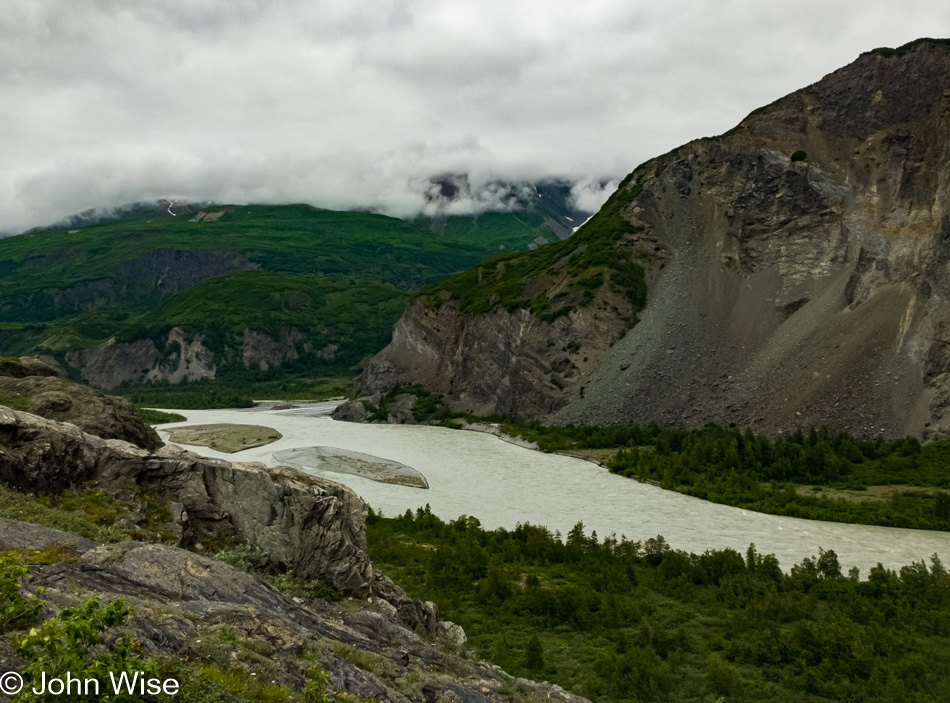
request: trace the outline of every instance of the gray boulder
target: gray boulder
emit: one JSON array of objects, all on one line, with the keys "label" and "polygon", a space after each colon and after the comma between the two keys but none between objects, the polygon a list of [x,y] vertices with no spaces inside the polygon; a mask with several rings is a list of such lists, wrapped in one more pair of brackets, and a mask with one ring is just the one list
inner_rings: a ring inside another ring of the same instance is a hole
[{"label": "gray boulder", "polygon": [[287,606],[287,599],[274,589],[223,562],[166,545],[127,541],[116,544],[106,544],[85,552],[78,561],[50,565],[31,581],[37,586],[63,588],[65,583],[79,585],[85,590],[139,598],[147,597],[160,602],[217,601],[264,610],[278,610]]},{"label": "gray boulder", "polygon": [[65,377],[64,372],[51,357],[40,357],[24,356],[22,357],[11,357],[0,359],[0,376],[16,378],[22,378],[32,376],[57,377]]},{"label": "gray boulder", "polygon": [[153,454],[120,440],[106,440],[86,433],[70,423],[60,423],[0,406],[0,482],[26,492],[55,495],[67,488],[87,486],[124,494],[143,484],[176,505],[181,544],[188,541],[186,532],[227,537],[256,546],[263,554],[267,566],[289,570],[301,578],[324,579],[345,593],[362,596],[370,594],[373,572],[367,553],[365,530],[366,506],[350,488],[286,467],[269,468],[261,464],[245,464],[201,457],[172,446]]},{"label": "gray boulder", "polygon": [[386,406],[388,424],[417,424],[413,412],[415,406],[418,399],[416,395],[407,393],[402,393],[397,395]]},{"label": "gray boulder", "polygon": [[332,418],[339,421],[357,422],[358,423],[368,422],[374,412],[370,409],[376,407],[380,401],[380,395],[374,396],[367,396],[355,399],[349,400],[337,406],[331,414]]},{"label": "gray boulder", "polygon": [[62,379],[48,376],[30,376],[17,378],[0,375],[0,392],[18,400],[14,409],[21,410],[62,422],[71,422],[89,433],[105,439],[120,439],[150,450],[158,449],[163,443],[154,429],[141,419],[130,402],[126,399],[105,395],[91,388]]},{"label": "gray boulder", "polygon": [[463,628],[459,625],[450,621],[440,621],[438,624],[438,633],[439,637],[448,642],[451,646],[455,647],[459,651],[463,650],[467,642],[467,636]]},{"label": "gray boulder", "polygon": [[374,575],[372,585],[373,594],[390,604],[395,610],[399,620],[414,629],[421,629],[434,637],[438,631],[438,609],[434,603],[409,597],[402,588],[397,585],[387,576],[378,570]]},{"label": "gray boulder", "polygon": [[95,548],[96,544],[92,541],[67,532],[25,522],[0,518],[0,547],[10,549],[41,549],[54,545],[60,545],[68,547],[80,554]]},{"label": "gray boulder", "polygon": [[259,463],[240,463],[204,458],[175,447],[166,447],[146,459],[134,478],[138,481],[155,485],[182,504],[192,523],[209,531],[231,528],[239,538],[260,549],[268,566],[288,568],[299,577],[327,580],[345,593],[368,595],[373,572],[367,553],[365,531],[366,506],[352,490],[342,485],[286,467],[271,468]]}]

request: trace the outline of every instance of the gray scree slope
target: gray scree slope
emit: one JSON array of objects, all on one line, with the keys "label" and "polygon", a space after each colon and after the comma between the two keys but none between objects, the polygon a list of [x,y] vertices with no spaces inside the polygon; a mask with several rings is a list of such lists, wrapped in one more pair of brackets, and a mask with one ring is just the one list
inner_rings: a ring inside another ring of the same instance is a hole
[{"label": "gray scree slope", "polygon": [[[582,308],[553,323],[541,323],[523,309],[466,319],[444,305],[437,326],[417,302],[398,324],[393,343],[370,363],[361,379],[361,394],[380,393],[398,383],[423,383],[460,409],[492,410],[559,423],[599,424],[626,421],[695,427],[711,422],[734,423],[770,433],[821,424],[867,437],[880,434],[942,437],[950,434],[950,64],[950,45],[924,40],[895,55],[872,52],[818,82],[756,111],[726,135],[695,141],[638,167],[625,188],[642,181],[643,191],[624,209],[624,218],[644,228],[632,250],[648,270],[649,299],[637,325],[614,344],[612,321],[597,313],[595,328],[608,332],[601,347],[581,338],[577,377],[557,387],[545,381],[564,355],[565,337],[593,312]],[[459,346],[473,327],[482,339],[511,339],[511,329],[519,330],[519,338],[491,358],[470,358],[481,350]],[[451,374],[435,387],[421,370],[420,359]],[[518,384],[495,381],[514,377],[536,381],[524,408]],[[490,388],[471,373],[494,380]]]}]

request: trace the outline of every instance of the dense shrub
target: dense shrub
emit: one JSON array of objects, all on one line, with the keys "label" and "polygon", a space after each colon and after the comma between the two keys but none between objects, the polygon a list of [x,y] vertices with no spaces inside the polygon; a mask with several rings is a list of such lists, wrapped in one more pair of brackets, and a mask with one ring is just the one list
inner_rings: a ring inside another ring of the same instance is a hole
[{"label": "dense shrub", "polygon": [[938,700],[950,686],[950,578],[939,559],[911,564],[896,572],[877,566],[864,581],[856,573],[843,574],[835,552],[826,550],[783,573],[774,555],[760,555],[752,544],[743,556],[729,549],[692,554],[672,549],[661,537],[635,543],[612,536],[602,540],[577,525],[563,538],[542,527],[521,524],[514,529],[484,530],[473,517],[444,522],[425,508],[390,519],[371,513],[367,524],[371,559],[417,597],[435,601],[444,617],[463,625],[475,650],[514,674],[552,681],[596,701],[713,701],[725,696],[731,701],[849,701]]}]

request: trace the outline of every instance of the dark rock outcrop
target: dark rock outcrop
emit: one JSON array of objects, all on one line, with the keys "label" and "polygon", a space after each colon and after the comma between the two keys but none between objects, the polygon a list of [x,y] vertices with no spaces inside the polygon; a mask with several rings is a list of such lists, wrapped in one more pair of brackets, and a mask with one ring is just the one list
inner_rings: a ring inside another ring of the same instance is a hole
[{"label": "dark rock outcrop", "polygon": [[[167,545],[125,542],[86,548],[80,558],[34,568],[20,583],[25,594],[39,594],[47,602],[46,615],[78,602],[77,594],[96,594],[106,602],[122,597],[134,608],[134,616],[128,623],[138,647],[146,656],[163,655],[242,671],[249,677],[260,672],[260,656],[245,652],[267,652],[268,678],[298,693],[307,684],[306,669],[315,664],[329,673],[327,690],[393,703],[465,700],[498,703],[516,700],[510,691],[516,686],[528,700],[550,700],[559,703],[585,703],[583,699],[554,686],[516,679],[456,649],[460,628],[445,622],[436,630],[456,635],[455,640],[421,636],[395,614],[392,605],[376,596],[348,603],[346,608],[319,599],[291,598],[262,581],[222,562]],[[0,523],[0,543],[34,544],[38,527],[25,522]],[[18,669],[26,663],[0,642],[0,661],[9,669]],[[106,632],[105,644],[115,640],[119,632]]]},{"label": "dark rock outcrop", "polygon": [[366,505],[347,487],[285,467],[269,468],[259,464],[242,464],[200,457],[171,446],[152,454],[119,440],[106,440],[84,433],[74,425],[56,422],[0,407],[0,481],[20,490],[55,495],[67,488],[93,486],[117,493],[144,484],[179,505],[179,523],[185,522],[197,540],[204,534],[233,538],[258,547],[268,565],[288,569],[300,577],[325,579],[345,592],[364,596],[370,592],[373,573],[366,551],[365,525]]},{"label": "dark rock outcrop", "polygon": [[629,310],[629,305],[619,293],[604,285],[592,306],[576,309],[566,316],[553,321],[541,321],[527,310],[501,311],[486,315],[462,316],[452,301],[433,309],[422,299],[413,300],[395,327],[391,344],[373,358],[361,375],[358,383],[360,395],[381,394],[398,385],[420,384],[430,391],[441,394],[453,409],[485,416],[502,415],[518,418],[534,418],[554,412],[567,402],[566,391],[575,387],[592,367],[623,334],[628,325],[624,316],[605,314],[602,309]]},{"label": "dark rock outcrop", "polygon": [[29,523],[0,518],[0,547],[11,549],[33,549],[37,550],[56,545],[67,547],[80,554],[95,548],[96,544],[90,540],[67,532]]},{"label": "dark rock outcrop", "polygon": [[25,356],[0,359],[0,377],[22,378],[33,376],[64,377],[64,372],[53,359],[48,357],[44,358],[38,357]]},{"label": "dark rock outcrop", "polygon": [[[596,302],[548,324],[521,308],[465,317],[450,300],[437,308],[415,299],[395,328],[392,344],[371,361],[360,378],[360,394],[383,393],[398,384],[420,384],[443,395],[455,409],[564,423],[605,424],[626,421],[697,427],[709,422],[747,426],[768,433],[824,425],[864,437],[914,435],[932,438],[950,436],[950,245],[950,190],[950,45],[924,40],[895,52],[870,52],[818,82],[762,108],[720,137],[697,140],[637,167],[620,190],[627,199],[621,214],[652,247],[631,248],[631,256],[648,270],[649,298],[634,329],[615,334],[624,315]],[[651,269],[651,250],[663,256]]]},{"label": "dark rock outcrop", "polygon": [[89,387],[47,375],[33,375],[17,378],[0,376],[0,392],[19,401],[18,409],[57,421],[73,423],[86,432],[105,439],[120,439],[149,450],[154,450],[164,445],[156,431],[141,419],[130,402],[126,399],[105,395]]}]

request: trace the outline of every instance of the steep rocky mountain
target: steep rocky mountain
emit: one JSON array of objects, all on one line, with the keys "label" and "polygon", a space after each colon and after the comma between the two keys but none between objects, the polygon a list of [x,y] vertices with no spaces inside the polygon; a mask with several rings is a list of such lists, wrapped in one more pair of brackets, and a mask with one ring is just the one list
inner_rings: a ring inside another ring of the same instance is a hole
[{"label": "steep rocky mountain", "polygon": [[[392,343],[372,360],[360,378],[360,393],[379,394],[397,385],[418,383],[439,394],[455,409],[564,423],[652,422],[693,427],[709,422],[734,423],[774,434],[799,426],[825,425],[867,437],[883,434],[940,437],[950,434],[950,54],[947,40],[920,40],[899,48],[874,50],[814,84],[755,111],[726,134],[694,141],[635,168],[599,213],[571,239],[532,253],[499,257],[427,289],[413,299],[394,330]],[[644,304],[637,291],[636,277],[648,287]]]},{"label": "steep rocky mountain", "polygon": [[[273,375],[276,369],[310,377],[349,374],[351,366],[389,342],[389,332],[412,291],[503,250],[527,250],[571,233],[570,224],[588,215],[573,208],[570,183],[500,185],[491,191],[472,190],[463,177],[453,177],[454,186],[433,184],[433,219],[413,222],[362,212],[336,212],[303,206],[239,206],[174,203],[140,204],[108,212],[90,211],[53,226],[0,240],[0,350],[7,354],[50,353],[75,377],[103,389],[161,381],[169,383],[217,379],[236,387]],[[471,207],[499,211],[464,214]]]}]

